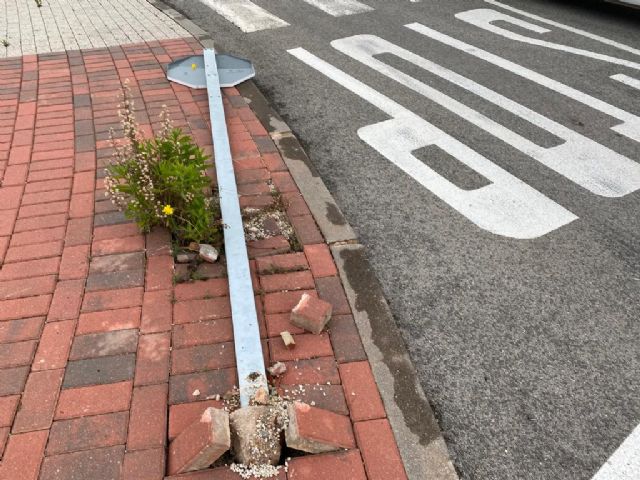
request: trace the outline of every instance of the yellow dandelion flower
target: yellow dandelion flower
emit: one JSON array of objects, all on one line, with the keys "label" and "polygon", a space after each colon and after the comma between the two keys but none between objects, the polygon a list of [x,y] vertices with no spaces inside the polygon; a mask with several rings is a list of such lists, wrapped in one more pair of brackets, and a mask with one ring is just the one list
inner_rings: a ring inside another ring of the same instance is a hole
[{"label": "yellow dandelion flower", "polygon": [[170,204],[169,206],[168,204],[163,207],[162,212],[166,215],[171,215],[174,213],[174,209]]},{"label": "yellow dandelion flower", "polygon": [[192,63],[191,66],[192,70],[196,70],[197,69],[197,65],[196,63]]}]

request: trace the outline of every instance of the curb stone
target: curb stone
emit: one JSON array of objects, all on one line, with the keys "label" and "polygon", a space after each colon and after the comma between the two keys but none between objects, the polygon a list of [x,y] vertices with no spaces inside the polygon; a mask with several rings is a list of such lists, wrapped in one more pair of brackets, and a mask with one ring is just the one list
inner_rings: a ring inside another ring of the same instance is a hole
[{"label": "curb stone", "polygon": [[[415,369],[380,285],[365,255],[365,247],[358,243],[357,237],[292,131],[272,107],[251,79],[236,87],[248,103],[273,140],[310,209],[317,224],[330,247],[378,387],[409,479],[458,480],[458,476],[449,456],[447,447],[430,404],[420,385]],[[212,37],[192,21],[160,0],[147,0],[184,28],[206,48],[213,48],[214,44]]]}]

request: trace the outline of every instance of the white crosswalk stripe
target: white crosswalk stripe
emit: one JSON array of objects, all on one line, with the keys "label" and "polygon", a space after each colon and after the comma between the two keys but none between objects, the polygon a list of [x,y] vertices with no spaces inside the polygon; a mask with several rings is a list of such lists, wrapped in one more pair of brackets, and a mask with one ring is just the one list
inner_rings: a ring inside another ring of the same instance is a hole
[{"label": "white crosswalk stripe", "polygon": [[306,3],[318,8],[331,15],[336,17],[361,13],[372,11],[373,8],[358,1],[354,0],[302,0]]},{"label": "white crosswalk stripe", "polygon": [[632,432],[618,449],[612,455],[591,480],[633,480],[638,478],[638,472],[640,472],[640,424]]},{"label": "white crosswalk stripe", "polygon": [[[250,0],[197,0],[217,13],[246,33],[279,28],[289,26],[289,23]],[[320,10],[329,15],[339,17],[375,11],[373,7],[357,0],[301,0],[305,3]],[[412,3],[421,0],[408,0]]]},{"label": "white crosswalk stripe", "polygon": [[205,5],[209,7],[242,30],[247,33],[263,30],[284,27],[289,25],[287,22],[272,14],[249,0],[199,0]]},{"label": "white crosswalk stripe", "polygon": [[610,77],[611,78],[626,85],[637,89],[640,90],[640,80],[635,78],[630,77],[624,74],[617,74]]}]

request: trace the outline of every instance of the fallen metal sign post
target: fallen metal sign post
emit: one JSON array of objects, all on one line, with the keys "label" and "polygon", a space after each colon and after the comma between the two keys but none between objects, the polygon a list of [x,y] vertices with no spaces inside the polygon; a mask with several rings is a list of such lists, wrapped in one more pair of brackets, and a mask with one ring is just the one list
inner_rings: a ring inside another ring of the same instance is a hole
[{"label": "fallen metal sign post", "polygon": [[225,249],[229,282],[235,350],[239,385],[241,406],[248,406],[250,400],[260,388],[268,390],[251,276],[237,189],[221,93],[220,88],[233,86],[255,76],[255,71],[250,61],[227,55],[218,55],[211,49],[205,49],[203,54],[179,60],[169,65],[167,75],[169,80],[194,88],[207,88],[217,176],[224,233]]}]

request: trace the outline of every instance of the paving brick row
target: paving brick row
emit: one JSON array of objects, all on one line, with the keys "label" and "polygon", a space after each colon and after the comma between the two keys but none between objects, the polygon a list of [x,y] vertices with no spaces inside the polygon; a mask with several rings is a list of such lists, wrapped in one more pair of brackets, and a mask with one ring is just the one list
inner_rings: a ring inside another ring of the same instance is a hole
[{"label": "paving brick row", "polygon": [[207,397],[224,394],[237,386],[237,376],[235,368],[229,368],[189,374],[173,375],[170,377],[169,400],[170,405],[204,400]]},{"label": "paving brick row", "polygon": [[328,453],[297,458],[293,458],[289,464],[288,478],[298,480],[312,480],[318,478],[328,478],[358,480],[366,480],[367,478],[361,456],[359,450],[349,450],[345,452]]},{"label": "paving brick row", "polygon": [[178,324],[199,322],[203,321],[212,320],[229,317],[231,316],[231,307],[228,297],[218,297],[220,298],[192,300],[174,303],[174,323]]},{"label": "paving brick row", "polygon": [[214,344],[224,342],[229,342],[233,340],[233,331],[231,318],[224,318],[215,320],[188,324],[174,325],[172,332],[172,344],[174,348],[181,348],[200,345]]},{"label": "paving brick row", "polygon": [[0,344],[0,368],[6,368],[15,367],[23,365],[30,365],[34,354],[37,343],[35,340],[29,340],[21,342],[4,344]]},{"label": "paving brick row", "polygon": [[32,372],[29,376],[22,397],[19,410],[13,424],[12,433],[18,433],[46,429],[50,427],[53,419],[55,407],[59,392],[63,374],[63,369],[57,370],[50,370],[38,372]]},{"label": "paving brick row", "polygon": [[88,313],[82,313],[79,318],[76,334],[79,335],[120,330],[135,329],[140,326],[141,308],[139,307],[126,308],[107,310]]},{"label": "paving brick row", "polygon": [[77,319],[79,314],[82,303],[85,283],[84,279],[69,280],[59,281],[54,292],[47,317],[47,322],[73,319]]},{"label": "paving brick row", "polygon": [[318,295],[315,290],[300,290],[298,291],[291,291],[267,293],[264,298],[265,314],[285,313],[289,313],[299,302],[304,293],[317,297]]},{"label": "paving brick row", "polygon": [[124,270],[126,271],[121,271],[102,273],[93,273],[88,276],[85,290],[88,291],[123,289],[135,287],[143,287],[145,283],[145,275],[143,270]]},{"label": "paving brick row", "polygon": [[108,290],[96,292],[88,292],[84,297],[82,308],[82,312],[89,312],[118,309],[138,306],[142,305],[143,287],[135,288],[115,290]]},{"label": "paving brick row", "polygon": [[190,282],[192,283],[182,283],[175,286],[174,294],[176,301],[182,301],[199,299],[203,299],[211,297],[228,296],[229,292],[228,282],[226,278],[214,278],[209,280]]},{"label": "paving brick row", "polygon": [[59,256],[62,252],[63,245],[63,241],[55,241],[50,242],[18,246],[10,246],[5,256],[5,263],[23,262],[25,261]]},{"label": "paving brick row", "polygon": [[294,335],[295,347],[290,349],[285,346],[281,339],[277,338],[273,338],[269,339],[271,358],[272,362],[300,360],[320,357],[333,356],[333,353],[328,333],[324,333],[319,335],[309,334],[304,334]]},{"label": "paving brick row", "polygon": [[88,416],[129,410],[132,392],[132,381],[123,382],[85,387],[66,389],[61,391],[55,414],[55,419],[64,419]]},{"label": "paving brick row", "polygon": [[160,333],[142,335],[139,340],[138,345],[134,382],[136,386],[163,383],[168,382],[169,378],[171,342],[170,332],[162,332]]},{"label": "paving brick row", "polygon": [[407,477],[393,433],[388,420],[383,419],[358,422],[354,424],[354,429],[358,445],[364,460],[365,468],[368,478],[372,480],[393,478],[394,479],[403,480],[407,479]]},{"label": "paving brick row", "polygon": [[188,373],[232,367],[236,365],[235,355],[233,342],[225,342],[211,345],[202,345],[173,350],[171,356],[171,374],[177,374]]},{"label": "paving brick row", "polygon": [[360,361],[367,361],[367,356],[361,341],[359,333],[354,319],[352,315],[334,315],[328,324],[328,328],[332,345],[336,360],[340,363]]},{"label": "paving brick row", "polygon": [[89,264],[89,245],[79,245],[65,246],[64,251],[63,249],[59,271],[59,277],[61,280],[84,279],[87,275]]},{"label": "paving brick row", "polygon": [[280,393],[290,400],[296,400],[343,415],[349,416],[349,409],[345,397],[343,389],[341,385],[320,385],[314,384],[281,385],[278,389]]},{"label": "paving brick row", "polygon": [[61,226],[52,228],[36,230],[32,232],[15,233],[11,237],[11,246],[17,246],[30,245],[38,243],[51,242],[55,242],[64,239],[66,230],[64,226]]},{"label": "paving brick row", "polygon": [[77,336],[74,339],[69,358],[71,360],[77,360],[107,356],[112,356],[136,352],[138,341],[138,333],[136,329],[128,329],[126,330],[118,330],[110,332],[90,334]]},{"label": "paving brick row", "polygon": [[108,447],[57,455],[49,456],[44,459],[41,469],[40,480],[66,480],[88,478],[99,480],[117,479],[119,477],[124,457],[125,446]]},{"label": "paving brick row", "polygon": [[0,323],[0,343],[10,343],[24,341],[26,340],[39,339],[45,319],[46,318],[42,316],[3,322]]},{"label": "paving brick row", "polygon": [[124,457],[124,463],[122,469],[122,480],[159,480],[164,478],[165,472],[165,452],[164,448],[150,448],[152,449],[127,451]]},{"label": "paving brick row", "polygon": [[62,388],[66,389],[70,388],[111,383],[115,383],[127,380],[133,380],[135,369],[135,354],[119,355],[69,361],[66,368],[64,380]]},{"label": "paving brick row", "polygon": [[4,369],[0,369],[0,396],[11,395],[18,395],[22,393],[30,369],[29,365],[20,367]]},{"label": "paving brick row", "polygon": [[47,314],[49,309],[49,305],[51,301],[52,295],[40,295],[32,297],[7,300],[3,301],[2,308],[0,312],[0,321],[10,320],[38,316]]},{"label": "paving brick row", "polygon": [[282,376],[278,378],[278,384],[283,385],[310,384],[340,384],[341,380],[338,371],[338,367],[334,357],[317,357],[319,358],[292,361],[286,362],[287,370]]},{"label": "paving brick row", "polygon": [[345,363],[338,366],[351,416],[354,421],[368,420],[386,417],[384,406],[380,397],[371,369],[368,362],[364,361],[362,362]]},{"label": "paving brick row", "polygon": [[0,397],[0,427],[9,427],[12,425],[14,416],[16,412],[20,399],[20,395],[12,395],[10,396]]},{"label": "paving brick row", "polygon": [[110,446],[122,445],[126,443],[129,413],[125,411],[120,412],[55,421],[52,425],[46,450],[46,456]]},{"label": "paving brick row", "polygon": [[279,313],[277,314],[266,314],[265,319],[268,337],[279,337],[281,332],[287,331],[294,335],[305,333],[303,329],[290,323],[291,313]]},{"label": "paving brick row", "polygon": [[46,324],[42,333],[34,361],[32,366],[33,370],[45,370],[63,368],[66,364],[75,326],[75,320],[68,320],[64,321],[58,321]]},{"label": "paving brick row", "polygon": [[265,292],[287,291],[298,290],[307,290],[315,288],[314,280],[311,272],[307,271],[301,271],[297,272],[284,273],[260,276],[260,285]]},{"label": "paving brick row", "polygon": [[56,283],[56,278],[53,274],[48,276],[36,277],[25,279],[12,280],[4,281],[0,281],[0,301],[15,298],[19,298],[49,294],[53,293]]},{"label": "paving brick row", "polygon": [[[0,281],[25,278],[46,275],[57,274],[60,262],[60,258],[56,257],[43,259],[12,263],[13,264],[4,264],[0,270]],[[4,303],[2,307],[7,307]]]},{"label": "paving brick row", "polygon": [[4,478],[11,479],[23,478],[28,479],[37,479],[42,461],[49,431],[43,430],[13,435],[9,437],[3,458],[0,473]]}]

